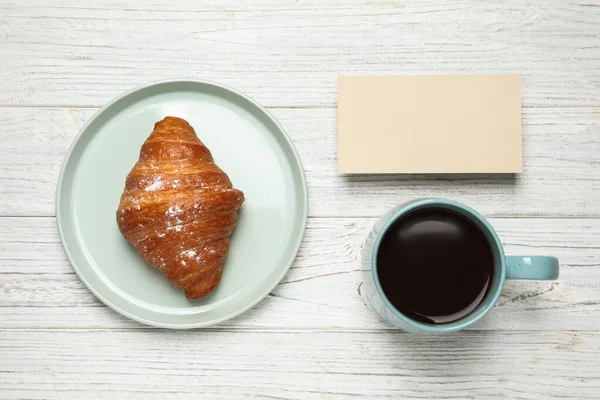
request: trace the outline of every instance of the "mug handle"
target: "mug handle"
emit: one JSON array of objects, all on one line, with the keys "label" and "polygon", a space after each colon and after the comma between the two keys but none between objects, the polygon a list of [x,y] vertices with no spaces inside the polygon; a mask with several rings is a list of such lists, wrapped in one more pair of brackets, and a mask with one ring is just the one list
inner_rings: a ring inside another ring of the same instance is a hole
[{"label": "mug handle", "polygon": [[559,265],[557,257],[545,256],[506,256],[506,279],[537,280],[556,280],[559,275]]}]

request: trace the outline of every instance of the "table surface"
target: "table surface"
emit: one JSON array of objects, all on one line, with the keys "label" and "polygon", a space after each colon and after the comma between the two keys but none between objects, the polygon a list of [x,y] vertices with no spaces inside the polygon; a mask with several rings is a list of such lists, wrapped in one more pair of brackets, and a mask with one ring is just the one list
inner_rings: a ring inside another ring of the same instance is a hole
[{"label": "table surface", "polygon": [[[61,1],[0,1],[0,398],[106,398],[161,399],[171,397],[295,399],[476,397],[545,398],[600,398],[600,3],[596,0],[566,1],[507,1],[295,0]],[[298,258],[280,285],[250,312],[216,327],[190,331],[169,331],[147,327],[124,318],[101,304],[78,280],[61,249],[55,221],[55,186],[65,151],[83,123],[104,104],[133,85],[173,77],[204,77],[236,88],[264,104],[287,129],[306,168],[310,199],[308,227]],[[440,73],[522,73],[524,173],[517,175],[418,175],[340,176],[336,174],[336,106],[337,76],[342,73],[401,74]],[[483,321],[465,332],[441,337],[424,337],[403,333],[384,324],[364,306],[357,262],[363,239],[377,217],[393,205],[424,196],[448,197],[467,203],[489,217],[510,254],[546,254],[560,257],[562,278],[555,282],[508,282],[499,303]]]}]

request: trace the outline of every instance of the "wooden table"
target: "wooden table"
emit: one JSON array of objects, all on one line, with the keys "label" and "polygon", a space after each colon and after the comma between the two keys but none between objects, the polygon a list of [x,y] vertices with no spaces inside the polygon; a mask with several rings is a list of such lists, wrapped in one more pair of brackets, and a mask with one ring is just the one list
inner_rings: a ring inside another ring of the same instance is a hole
[{"label": "wooden table", "polygon": [[[211,399],[250,398],[279,399],[483,397],[538,398],[600,398],[600,3],[596,0],[566,1],[486,1],[316,0],[41,1],[2,1],[0,10],[0,399],[107,398],[159,399],[178,397]],[[309,182],[310,216],[303,246],[290,272],[269,296],[245,315],[208,330],[174,331],[149,328],[120,316],[100,303],[78,280],[61,249],[54,217],[56,180],[66,149],[86,119],[110,99],[135,85],[171,77],[202,77],[233,86],[267,106],[289,132],[301,156]],[[523,77],[524,174],[517,175],[429,175],[337,176],[336,171],[336,86],[339,73],[520,73]],[[424,337],[403,333],[384,324],[363,305],[357,261],[365,235],[377,217],[395,204],[425,196],[449,197],[469,204],[490,218],[510,254],[549,254],[561,258],[561,279],[556,282],[508,282],[498,306],[480,323],[464,333],[440,337]]]}]

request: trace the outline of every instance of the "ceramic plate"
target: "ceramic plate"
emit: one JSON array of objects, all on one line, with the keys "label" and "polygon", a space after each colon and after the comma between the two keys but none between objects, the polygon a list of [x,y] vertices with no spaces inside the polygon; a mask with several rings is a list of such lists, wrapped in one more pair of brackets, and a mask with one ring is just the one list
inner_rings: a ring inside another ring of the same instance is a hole
[{"label": "ceramic plate", "polygon": [[[85,285],[103,302],[120,313],[143,323],[167,328],[192,328],[215,324],[236,316],[259,302],[279,283],[291,265],[301,243],[307,218],[307,189],[301,162],[290,140],[281,126],[267,111],[246,96],[217,84],[203,81],[178,80],[154,83],[126,93],[108,104],[86,123],[68,151],[58,182],[57,195],[57,221],[62,242],[71,264]],[[183,117],[194,127],[199,137],[211,151],[217,164],[228,174],[235,187],[243,190],[246,199],[239,212],[239,220],[231,239],[231,246],[220,283],[212,294],[202,300],[187,300],[182,291],[169,283],[157,270],[143,262],[134,249],[121,235],[116,224],[116,212],[127,175],[138,159],[141,146],[153,129],[154,123],[169,115]]]}]

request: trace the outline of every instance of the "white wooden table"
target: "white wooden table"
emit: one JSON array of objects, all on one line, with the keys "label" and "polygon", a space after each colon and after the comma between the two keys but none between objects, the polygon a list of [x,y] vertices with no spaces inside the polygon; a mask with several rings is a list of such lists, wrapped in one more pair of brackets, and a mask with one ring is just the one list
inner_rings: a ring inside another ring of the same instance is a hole
[{"label": "white wooden table", "polygon": [[[138,399],[191,398],[250,398],[279,399],[483,397],[538,398],[600,398],[600,4],[597,0],[553,1],[252,0],[54,1],[0,0],[0,399],[131,398]],[[264,301],[240,317],[214,328],[182,332],[150,328],[126,319],[101,304],[78,280],[61,249],[55,222],[54,196],[57,177],[67,147],[85,120],[110,99],[135,85],[170,77],[203,77],[238,88],[269,108],[288,130],[301,156],[309,182],[310,216],[303,246],[288,276]],[[342,176],[336,174],[336,86],[339,73],[519,73],[523,75],[524,173],[517,176],[474,175]],[[441,196],[463,201],[484,213],[498,231],[509,254],[553,254],[561,259],[561,279],[557,282],[508,282],[499,304],[481,323],[464,333],[434,338],[404,334],[380,322],[363,304],[357,261],[365,234],[379,215],[395,204],[423,196]]]}]

